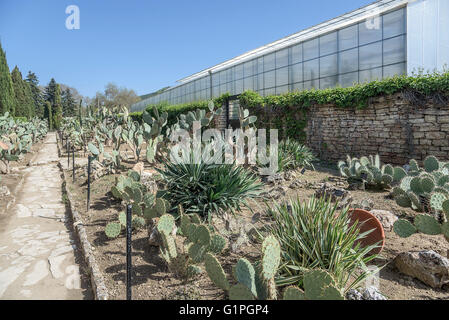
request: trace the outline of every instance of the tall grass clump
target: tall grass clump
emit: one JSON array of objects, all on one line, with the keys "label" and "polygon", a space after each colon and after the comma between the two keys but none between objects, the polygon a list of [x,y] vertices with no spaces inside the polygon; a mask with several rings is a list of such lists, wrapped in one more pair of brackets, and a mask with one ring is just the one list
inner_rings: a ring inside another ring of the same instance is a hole
[{"label": "tall grass clump", "polygon": [[337,210],[337,204],[332,204],[329,200],[312,198],[307,202],[301,203],[299,199],[293,200],[275,207],[271,212],[274,222],[270,230],[276,236],[280,243],[282,251],[282,258],[277,285],[301,285],[304,273],[309,270],[318,269],[326,270],[334,276],[339,287],[346,290],[356,287],[372,273],[365,268],[366,264],[377,256],[368,253],[378,245],[369,246],[362,248],[359,241],[372,231],[360,233],[357,224],[349,226],[348,208]]}]

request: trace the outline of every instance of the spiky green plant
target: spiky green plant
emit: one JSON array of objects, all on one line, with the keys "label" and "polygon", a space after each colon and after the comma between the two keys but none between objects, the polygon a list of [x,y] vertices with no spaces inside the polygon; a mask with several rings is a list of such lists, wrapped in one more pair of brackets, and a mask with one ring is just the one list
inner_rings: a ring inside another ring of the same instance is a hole
[{"label": "spiky green plant", "polygon": [[241,210],[242,205],[248,207],[247,200],[257,197],[262,185],[257,181],[255,176],[242,167],[228,164],[217,165],[201,162],[196,165],[193,161],[190,163],[168,163],[163,170],[157,169],[166,185],[166,189],[160,193],[162,197],[168,199],[175,206],[181,205],[185,209],[187,213],[198,213],[201,217],[206,218],[210,221],[213,214],[218,214],[228,210],[233,212]]},{"label": "spiky green plant", "polygon": [[[377,255],[368,255],[370,251],[378,246],[374,245],[364,247],[358,242],[370,232],[360,233],[356,223],[351,226],[347,208],[337,210],[338,204],[332,204],[329,200],[312,198],[307,202],[301,202],[299,198],[276,206],[270,213],[274,220],[271,231],[279,241],[282,249],[282,260],[280,268],[280,276],[275,283],[279,285],[286,285],[297,284],[301,282],[306,271],[316,269],[325,270],[332,274],[339,288],[344,288],[348,290],[355,287],[371,273],[361,270],[367,263],[374,259]],[[350,282],[351,278],[359,271],[361,271],[354,281]]]},{"label": "spiky green plant", "polygon": [[289,170],[294,170],[300,168],[313,168],[313,162],[317,160],[310,149],[306,146],[297,141],[288,138],[280,142],[278,148],[278,161],[279,171],[281,172]]}]

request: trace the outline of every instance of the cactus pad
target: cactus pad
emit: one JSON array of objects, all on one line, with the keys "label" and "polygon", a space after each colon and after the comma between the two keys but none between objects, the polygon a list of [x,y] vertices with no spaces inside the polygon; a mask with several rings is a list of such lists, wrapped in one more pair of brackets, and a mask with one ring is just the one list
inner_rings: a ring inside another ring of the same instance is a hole
[{"label": "cactus pad", "polygon": [[128,173],[128,177],[129,177],[135,181],[135,182],[139,182],[140,180],[140,174],[137,172],[133,170],[129,170]]},{"label": "cactus pad", "polygon": [[331,275],[325,271],[321,270],[314,270],[305,273],[304,278],[304,283],[305,295],[308,300],[319,300],[322,294],[323,288],[327,287],[331,285],[336,285]]},{"label": "cactus pad", "polygon": [[408,196],[399,196],[395,198],[396,202],[399,206],[404,207],[406,208],[411,206],[411,201]]},{"label": "cactus pad", "polygon": [[446,215],[448,221],[449,219],[449,200],[445,200],[447,201],[444,201],[442,205],[443,211]]},{"label": "cactus pad", "polygon": [[257,294],[257,291],[255,285],[255,272],[254,268],[248,260],[244,258],[240,258],[236,265],[235,273],[237,278],[237,281],[247,287],[254,296],[258,295]]},{"label": "cactus pad", "polygon": [[195,243],[189,247],[188,251],[189,255],[193,261],[195,263],[199,263],[203,261],[204,260],[204,256],[206,252],[207,248],[206,246],[202,245],[199,243]]},{"label": "cactus pad", "polygon": [[430,173],[431,172],[439,170],[439,163],[436,157],[432,156],[428,156],[424,161],[424,167],[426,171]]},{"label": "cactus pad", "polygon": [[214,256],[209,253],[206,253],[204,259],[206,272],[213,283],[223,290],[228,291],[230,287],[230,285],[227,279],[223,269],[218,261]]},{"label": "cactus pad", "polygon": [[229,291],[229,299],[232,300],[244,300],[242,301],[249,300],[254,300],[254,296],[248,288],[244,285],[239,283],[239,284],[232,286]]},{"label": "cactus pad", "polygon": [[281,251],[279,242],[277,240],[274,236],[271,235],[265,239],[262,246],[263,247],[262,266],[262,273],[265,280],[273,279],[275,275],[280,262],[280,255]]},{"label": "cactus pad", "polygon": [[433,193],[431,196],[430,200],[430,204],[433,209],[438,211],[442,211],[443,210],[442,206],[445,201],[447,200],[447,196],[445,194],[441,193]]},{"label": "cactus pad", "polygon": [[150,220],[157,217],[158,216],[156,210],[154,208],[150,208],[146,207],[143,213],[143,215],[145,219]]},{"label": "cactus pad", "polygon": [[118,217],[119,221],[122,226],[126,227],[127,219],[126,213],[124,212],[120,212],[122,213],[119,213]]},{"label": "cactus pad", "polygon": [[132,226],[140,229],[145,227],[146,223],[144,218],[139,216],[133,216],[132,221]]},{"label": "cactus pad", "polygon": [[226,246],[226,239],[223,237],[217,234],[214,234],[211,238],[210,243],[209,250],[215,254],[219,254],[223,251]]},{"label": "cactus pad", "polygon": [[155,204],[154,207],[159,216],[161,216],[165,214],[166,212],[166,205],[162,198],[158,198],[155,200]]},{"label": "cactus pad", "polygon": [[396,234],[400,237],[403,238],[407,238],[416,233],[417,231],[416,227],[410,222],[408,220],[402,219],[398,219],[394,224],[393,229]]},{"label": "cactus pad", "polygon": [[425,177],[420,180],[421,184],[422,191],[426,193],[431,193],[435,187],[435,183],[433,179],[429,177]]},{"label": "cactus pad", "polygon": [[415,219],[414,223],[417,229],[422,233],[430,235],[437,235],[441,233],[441,227],[437,220],[433,217],[428,215],[419,215],[415,217]]},{"label": "cactus pad", "polygon": [[166,214],[160,217],[157,225],[157,229],[160,233],[164,232],[168,235],[170,235],[172,232],[175,226],[175,221],[173,216],[168,214]]},{"label": "cactus pad", "polygon": [[305,296],[303,292],[298,288],[293,286],[290,286],[285,289],[283,297],[283,300],[305,300]]},{"label": "cactus pad", "polygon": [[105,229],[105,232],[108,238],[115,238],[119,236],[121,231],[122,227],[120,223],[112,222],[113,223],[108,223],[108,224]]},{"label": "cactus pad", "polygon": [[210,245],[211,237],[209,229],[204,225],[199,225],[197,229],[196,230],[197,235],[196,236],[196,241],[200,243],[200,244],[204,246],[208,246]]},{"label": "cactus pad", "polygon": [[405,170],[403,168],[399,167],[395,167],[394,170],[393,177],[394,181],[398,182],[402,180],[403,178],[407,176],[407,174]]}]

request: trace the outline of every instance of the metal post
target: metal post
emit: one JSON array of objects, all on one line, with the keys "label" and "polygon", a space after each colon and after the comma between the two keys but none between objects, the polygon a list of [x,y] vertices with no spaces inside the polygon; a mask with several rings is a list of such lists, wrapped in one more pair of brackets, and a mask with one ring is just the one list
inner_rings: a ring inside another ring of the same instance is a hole
[{"label": "metal post", "polygon": [[88,159],[88,179],[87,184],[88,182],[87,195],[87,211],[89,211],[90,207],[90,183],[91,165],[91,157],[89,154]]},{"label": "metal post", "polygon": [[127,206],[126,219],[126,245],[127,249],[126,258],[126,300],[132,300],[132,281],[131,283],[132,277],[132,221],[132,205],[128,204]]},{"label": "metal post", "polygon": [[68,168],[69,170],[70,160],[70,141],[68,141],[67,146],[67,158]]},{"label": "metal post", "polygon": [[75,149],[73,145],[72,147],[72,168],[73,182],[75,182]]}]

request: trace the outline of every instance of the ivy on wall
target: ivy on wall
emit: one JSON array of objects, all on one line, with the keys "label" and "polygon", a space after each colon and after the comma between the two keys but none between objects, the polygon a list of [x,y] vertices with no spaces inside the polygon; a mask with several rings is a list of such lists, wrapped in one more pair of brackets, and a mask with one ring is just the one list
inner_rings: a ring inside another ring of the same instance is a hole
[{"label": "ivy on wall", "polygon": [[[280,95],[274,95],[263,97],[254,91],[246,91],[239,96],[240,106],[249,109],[250,113],[257,115],[258,119],[256,125],[260,128],[267,128],[278,129],[280,138],[293,138],[304,142],[306,138],[305,128],[307,124],[307,110],[316,105],[330,104],[342,108],[355,108],[362,109],[368,106],[370,98],[402,92],[407,99],[411,100],[412,104],[419,104],[420,100],[431,98],[440,103],[449,103],[449,72],[435,73],[429,74],[421,74],[410,76],[397,76],[378,81],[355,85],[348,88],[333,88],[321,90],[314,89],[310,90],[291,92]],[[177,105],[160,104],[156,105],[159,111],[165,111],[169,114],[168,123],[170,125],[176,122],[176,118],[181,114],[190,111],[207,108],[207,101],[202,101]],[[223,104],[230,95],[225,94],[213,100],[216,106]],[[141,112],[135,112],[130,115],[136,120],[141,120]],[[149,105],[146,110],[152,114],[153,105]]]}]

